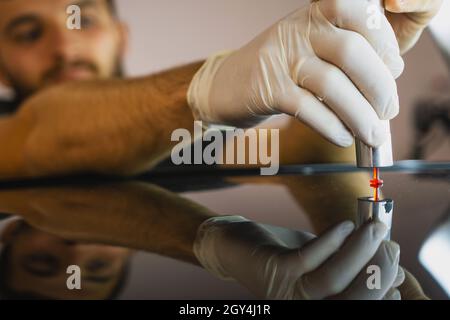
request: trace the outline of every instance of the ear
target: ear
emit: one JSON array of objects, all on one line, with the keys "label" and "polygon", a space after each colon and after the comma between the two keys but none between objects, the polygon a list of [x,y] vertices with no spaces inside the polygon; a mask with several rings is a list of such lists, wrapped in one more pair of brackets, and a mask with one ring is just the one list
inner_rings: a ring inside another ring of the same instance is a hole
[{"label": "ear", "polygon": [[119,49],[120,57],[123,58],[126,54],[128,50],[129,46],[129,30],[128,25],[123,22],[119,21],[116,24],[119,40]]},{"label": "ear", "polygon": [[14,237],[22,224],[23,224],[23,220],[18,219],[11,222],[5,227],[3,231],[0,235],[0,242],[4,244],[10,243],[14,238]]},{"label": "ear", "polygon": [[10,84],[9,78],[8,78],[4,68],[3,62],[2,61],[0,57],[0,85],[2,85],[7,87],[11,87],[11,82]]}]

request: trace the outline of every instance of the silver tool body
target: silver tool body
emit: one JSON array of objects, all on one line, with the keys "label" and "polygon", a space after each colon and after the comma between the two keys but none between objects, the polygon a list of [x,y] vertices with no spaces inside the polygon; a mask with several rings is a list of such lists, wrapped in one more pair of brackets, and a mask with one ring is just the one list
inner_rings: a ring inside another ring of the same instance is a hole
[{"label": "silver tool body", "polygon": [[381,146],[377,147],[371,147],[367,145],[358,139],[355,140],[356,156],[357,166],[360,168],[380,168],[393,166],[393,160],[392,143],[390,131],[390,126],[388,121],[385,121],[386,131],[388,134],[388,138]]},{"label": "silver tool body", "polygon": [[[355,140],[356,154],[357,166],[360,168],[376,168],[389,167],[393,165],[392,144],[391,140],[390,125],[389,121],[383,121],[383,125],[385,126],[385,131],[388,135],[387,139],[381,146],[375,147],[371,147],[367,145],[358,139]],[[380,6],[380,10],[384,12],[383,0],[374,1]]]}]

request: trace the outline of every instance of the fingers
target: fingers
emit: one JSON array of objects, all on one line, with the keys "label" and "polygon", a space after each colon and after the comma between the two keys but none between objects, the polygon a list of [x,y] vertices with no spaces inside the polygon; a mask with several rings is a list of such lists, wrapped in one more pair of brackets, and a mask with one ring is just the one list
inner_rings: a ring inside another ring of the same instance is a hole
[{"label": "fingers", "polygon": [[[388,137],[388,131],[381,120],[390,120],[399,113],[399,102],[395,77],[399,76],[403,70],[404,65],[400,55],[397,41],[393,30],[385,16],[381,14],[379,0],[358,1],[350,0],[324,0],[311,5],[312,22],[309,37],[314,54],[318,56],[301,61],[293,74],[297,75],[296,84],[316,96],[321,103],[320,113],[329,113],[321,104],[328,107],[354,135],[368,145],[376,147],[382,144]],[[303,110],[304,114],[296,112],[299,118],[321,133],[329,140],[341,146],[346,145],[333,140],[341,140],[346,133],[333,116],[332,127],[326,128],[316,120],[316,114]],[[371,8],[378,10],[379,26],[371,29],[367,23]],[[339,133],[334,138],[328,131],[335,131]]]},{"label": "fingers", "polygon": [[[389,22],[379,9],[380,5],[380,0],[355,1],[353,0],[323,0],[318,3],[320,10],[327,19],[329,21],[338,28],[355,32],[362,35],[370,44],[375,51],[390,70],[395,79],[402,73],[404,67],[395,33]],[[364,59],[364,54],[359,57]]]},{"label": "fingers", "polygon": [[330,229],[317,238],[313,240],[299,250],[295,250],[286,257],[287,264],[298,265],[300,264],[303,272],[308,272],[317,268],[322,264],[333,254],[339,249],[346,239],[354,229],[354,224],[350,221],[345,221]]},{"label": "fingers", "polygon": [[279,240],[282,241],[284,246],[291,249],[298,249],[306,243],[316,238],[316,236],[310,233],[293,230],[282,227],[270,225],[264,225],[260,225],[278,237]]},{"label": "fingers", "polygon": [[332,297],[333,299],[366,300],[380,300],[384,298],[396,298],[398,297],[394,289],[389,292],[391,288],[395,288],[394,283],[403,279],[397,279],[399,267],[400,248],[396,243],[389,241],[383,241],[376,253],[366,266],[360,271],[358,275],[346,289],[341,293]]},{"label": "fingers", "polygon": [[437,12],[442,4],[442,0],[385,0],[385,8],[389,11],[395,13],[428,13],[433,14]]},{"label": "fingers", "polygon": [[299,279],[298,284],[299,291],[305,292],[313,299],[322,299],[339,294],[350,284],[371,259],[377,251],[387,231],[386,225],[380,223],[372,223],[366,225],[355,232],[339,250],[339,251],[318,268],[311,272],[306,274]]},{"label": "fingers", "polygon": [[[397,88],[395,80],[388,68],[373,49],[367,40],[361,35],[357,33],[336,28],[335,32],[331,33],[324,33],[320,38],[316,37],[311,37],[311,42],[314,48],[315,53],[322,59],[332,64],[343,71],[368,102],[375,111],[379,118],[383,120],[389,120],[395,117],[399,111],[399,100],[397,92]],[[358,105],[351,105],[348,107],[358,108]]]},{"label": "fingers", "polygon": [[399,288],[398,288],[402,295],[402,298],[408,300],[429,300],[429,297],[427,297],[418,281],[417,280],[412,274],[407,271],[409,270],[404,270],[405,276],[405,280]]},{"label": "fingers", "polygon": [[388,292],[384,298],[383,296],[383,300],[401,300],[401,294],[399,290],[395,288],[391,288]]},{"label": "fingers", "polygon": [[300,120],[320,134],[326,139],[335,144],[342,147],[348,147],[352,145],[354,140],[352,134],[345,126],[335,113],[328,108],[325,104],[317,99],[313,94],[306,90],[298,87],[293,82],[288,94],[284,95],[281,99],[280,104],[280,111],[293,116]]},{"label": "fingers", "polygon": [[399,266],[397,275],[392,286],[395,288],[400,287],[398,286],[402,285],[405,280],[405,273],[402,267]]},{"label": "fingers", "polygon": [[382,144],[388,136],[385,126],[378,116],[375,110],[367,100],[355,86],[351,80],[340,69],[333,65],[323,61],[318,58],[311,58],[303,63],[298,74],[302,76],[298,81],[299,85],[313,93],[315,95],[322,98],[324,103],[340,118],[356,137],[360,139],[368,145],[376,147]]}]

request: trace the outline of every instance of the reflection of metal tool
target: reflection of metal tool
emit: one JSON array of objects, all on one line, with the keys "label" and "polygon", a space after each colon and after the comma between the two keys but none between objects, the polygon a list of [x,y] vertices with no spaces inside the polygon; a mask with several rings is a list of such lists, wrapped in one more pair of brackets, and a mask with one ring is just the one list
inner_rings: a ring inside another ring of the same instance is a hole
[{"label": "reflection of metal tool", "polygon": [[376,201],[372,197],[358,198],[358,206],[357,210],[358,214],[356,223],[356,227],[359,227],[368,222],[373,221],[378,221],[384,223],[388,228],[388,232],[386,236],[385,240],[389,240],[390,238],[392,223],[392,218],[394,202],[390,199],[385,199]]}]

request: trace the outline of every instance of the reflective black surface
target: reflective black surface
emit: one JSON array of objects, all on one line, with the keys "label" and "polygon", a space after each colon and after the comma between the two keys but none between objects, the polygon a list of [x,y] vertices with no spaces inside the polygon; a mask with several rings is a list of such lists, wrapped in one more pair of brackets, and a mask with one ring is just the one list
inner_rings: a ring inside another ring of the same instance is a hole
[{"label": "reflective black surface", "polygon": [[[368,185],[369,175],[349,165],[282,166],[279,177],[262,177],[257,175],[260,170],[220,170],[216,169],[168,170],[161,169],[134,179],[121,180],[102,177],[83,177],[27,182],[1,183],[0,188],[0,210],[3,214],[0,230],[3,247],[1,252],[0,293],[3,298],[14,298],[158,299],[250,299],[254,298],[247,290],[236,283],[219,280],[198,266],[191,249],[198,225],[210,216],[229,214],[241,215],[255,221],[318,234],[330,226],[345,219],[355,219],[357,197],[372,195]],[[401,162],[394,167],[382,172],[385,183],[384,195],[395,200],[392,237],[401,247],[401,265],[415,276],[429,297],[444,299],[448,297],[419,259],[419,253],[426,239],[448,218],[450,209],[450,163]],[[65,272],[70,265],[80,265],[82,277],[82,290],[68,290],[66,282],[69,275]],[[450,252],[444,252],[436,263],[447,263],[450,259]]]}]

